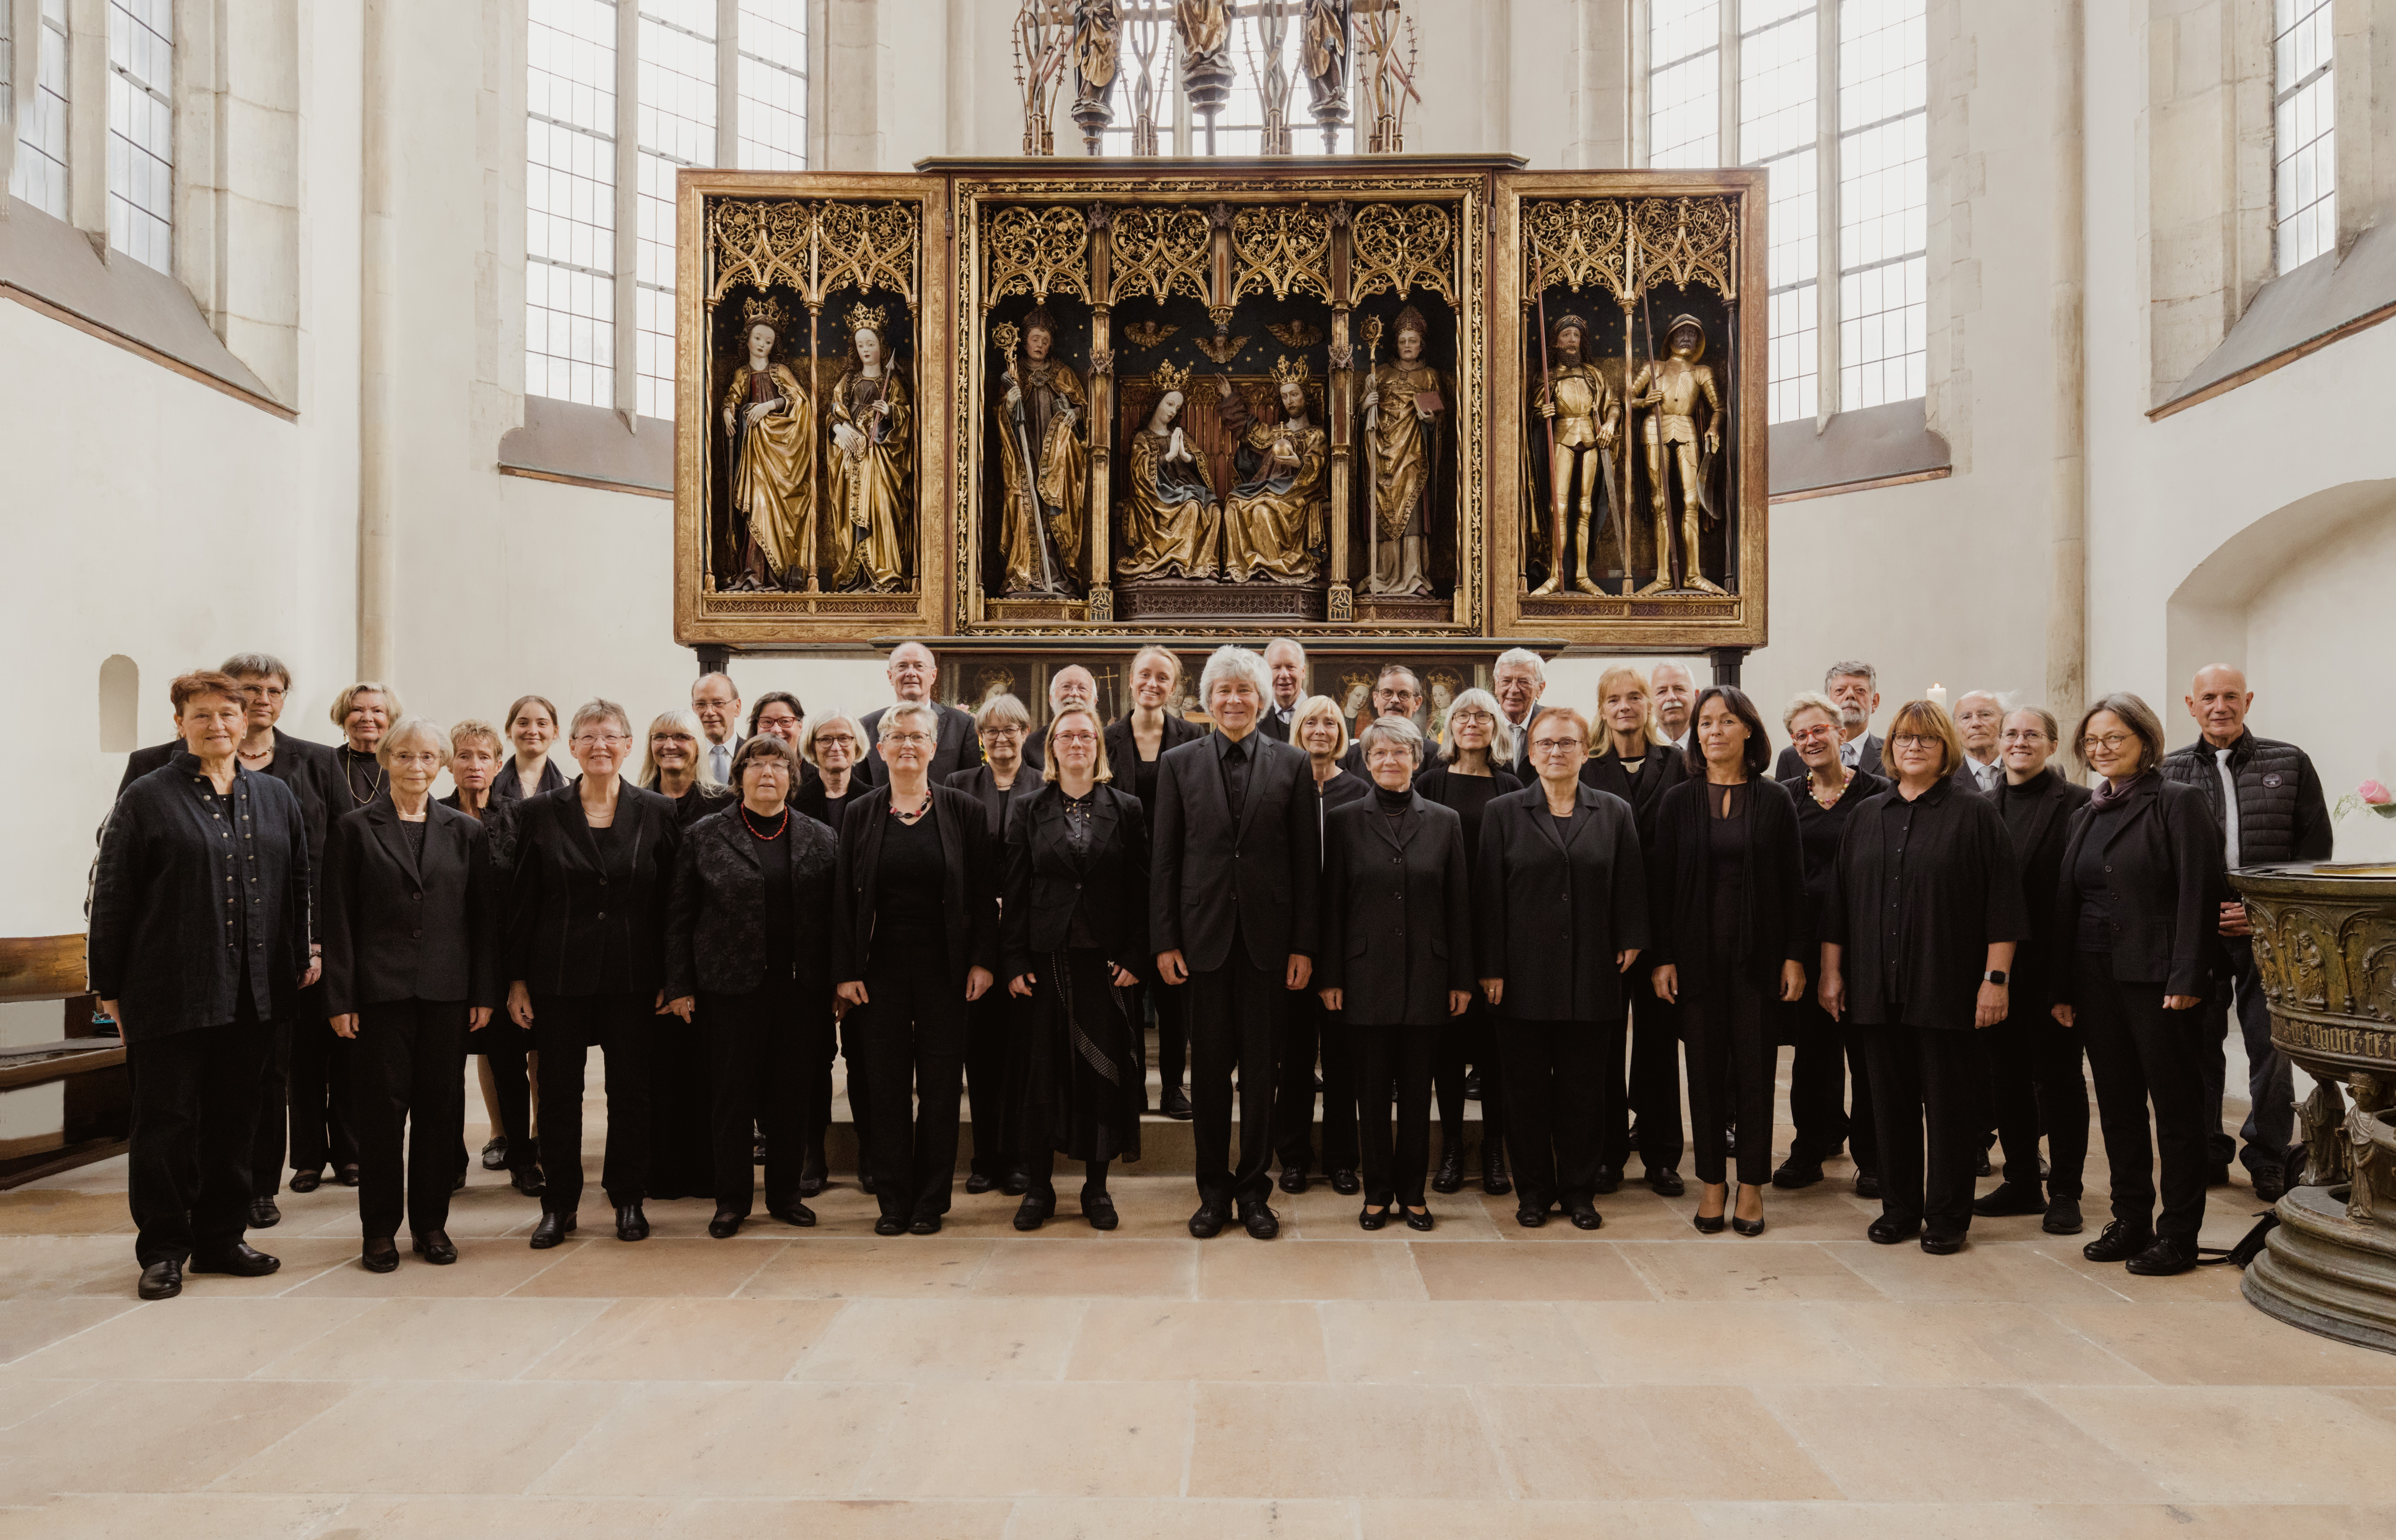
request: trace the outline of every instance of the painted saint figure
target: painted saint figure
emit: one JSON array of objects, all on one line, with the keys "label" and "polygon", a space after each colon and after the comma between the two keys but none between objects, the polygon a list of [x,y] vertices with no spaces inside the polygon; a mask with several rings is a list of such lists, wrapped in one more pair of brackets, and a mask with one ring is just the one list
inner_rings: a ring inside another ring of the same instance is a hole
[{"label": "painted saint figure", "polygon": [[816,533],[813,499],[814,408],[794,373],[773,356],[790,318],[782,304],[768,295],[750,299],[742,309],[748,358],[734,375],[720,414],[728,442],[731,505],[739,528],[739,571],[725,586],[727,591],[755,591],[779,587],[805,587]]},{"label": "painted saint figure", "polygon": [[1373,564],[1368,588],[1375,594],[1418,596],[1431,593],[1428,566],[1429,525],[1439,473],[1439,454],[1449,409],[1442,375],[1422,358],[1427,332],[1423,314],[1410,304],[1400,311],[1394,325],[1396,358],[1375,368],[1363,402],[1364,426],[1372,454]]},{"label": "painted saint figure", "polygon": [[1189,370],[1168,364],[1159,366],[1155,378],[1161,392],[1147,424],[1131,434],[1126,458],[1124,518],[1125,551],[1115,568],[1123,578],[1170,578],[1211,579],[1217,578],[1223,513],[1201,457],[1176,422],[1184,405]]},{"label": "painted saint figure", "polygon": [[1311,583],[1319,574],[1319,553],[1325,542],[1327,434],[1309,420],[1307,361],[1282,355],[1272,371],[1281,405],[1280,422],[1257,421],[1245,400],[1232,390],[1228,374],[1218,377],[1222,421],[1239,439],[1235,466],[1245,478],[1230,491],[1223,512],[1225,576],[1235,582]]},{"label": "painted saint figure", "polygon": [[857,304],[848,312],[850,345],[846,366],[833,389],[830,410],[831,453],[827,469],[827,497],[836,523],[840,564],[833,586],[836,591],[859,589],[885,591],[904,586],[912,496],[912,394],[886,349],[884,308]]},{"label": "painted saint figure", "polygon": [[1046,311],[1036,308],[1021,323],[1022,360],[1006,349],[1005,392],[993,404],[994,426],[1005,495],[1002,524],[1005,594],[1018,597],[1074,594],[1087,529],[1088,399],[1085,386],[1071,365],[1052,354],[1058,327]]}]

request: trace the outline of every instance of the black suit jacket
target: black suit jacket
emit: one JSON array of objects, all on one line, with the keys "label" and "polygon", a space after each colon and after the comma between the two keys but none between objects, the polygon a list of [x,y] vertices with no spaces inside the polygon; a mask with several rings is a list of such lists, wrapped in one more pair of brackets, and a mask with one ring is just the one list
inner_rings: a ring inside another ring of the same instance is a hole
[{"label": "black suit jacket", "polygon": [[[1138,751],[1128,714],[1107,725],[1103,737],[1108,764],[1115,785],[1129,789],[1136,784]],[[1182,745],[1206,736],[1207,729],[1176,713],[1165,712],[1159,757]],[[1152,828],[1155,811],[1152,806],[1146,810]]]},{"label": "black suit jacket", "polygon": [[[937,745],[926,772],[936,786],[956,771],[973,768],[984,763],[972,714],[953,706],[932,703],[938,716]],[[889,773],[878,749],[878,726],[888,707],[867,713],[858,724],[867,746],[867,763],[872,767],[872,779],[878,784],[886,784]]]},{"label": "black suit jacket", "polygon": [[993,849],[1004,837],[1010,805],[1029,798],[1044,784],[1041,769],[1026,762],[1018,770],[1011,787],[1004,790],[997,786],[993,770],[987,763],[949,776],[942,783],[971,797],[983,808]]},{"label": "black suit jacket", "polygon": [[393,802],[379,798],[336,821],[329,845],[325,897],[324,987],[327,1016],[353,1014],[366,1005],[419,999],[497,1007],[505,992],[496,976],[496,907],[486,830],[475,818],[432,802],[427,807],[421,859],[417,858]]},{"label": "black suit jacket", "polygon": [[508,980],[523,980],[533,992],[574,996],[598,992],[592,984],[611,954],[627,958],[630,991],[649,997],[663,986],[665,971],[664,923],[668,893],[682,835],[673,801],[627,783],[620,784],[614,827],[617,840],[629,842],[630,881],[611,881],[579,803],[579,778],[561,789],[527,799],[519,807],[517,860],[502,950],[502,973]]},{"label": "black suit jacket", "polygon": [[1147,922],[1150,856],[1146,816],[1137,798],[1110,785],[1098,785],[1093,797],[1091,839],[1085,858],[1077,861],[1068,845],[1064,791],[1052,783],[1018,800],[1009,812],[1005,837],[1005,897],[1002,909],[1003,978],[1009,979],[1041,969],[1041,958],[1067,946],[1077,909],[1098,951],[1111,962],[1144,977],[1155,971]]},{"label": "black suit jacket", "polygon": [[554,791],[569,784],[568,778],[560,768],[554,757],[545,758],[539,786],[527,790],[523,785],[513,756],[510,755],[494,778],[490,790],[490,798],[494,802],[525,800]]},{"label": "black suit jacket", "polygon": [[[665,913],[666,995],[670,1001],[707,993],[743,996],[765,984],[768,953],[765,922],[768,891],[764,867],[737,804],[728,804],[688,826],[677,854]],[[803,1013],[828,1017],[831,1010],[830,942],[834,922],[838,838],[829,827],[793,810],[789,816],[792,971]]]},{"label": "black suit jacket", "polygon": [[[1861,740],[1858,762],[1854,767],[1878,777],[1887,777],[1883,768],[1884,739],[1868,729]],[[1803,779],[1806,767],[1791,745],[1780,751],[1774,767],[1774,778],[1783,782],[1795,778]]]},{"label": "black suit jacket", "polygon": [[1498,1015],[1521,1020],[1619,1023],[1624,996],[1616,953],[1647,948],[1650,936],[1644,862],[1631,806],[1617,796],[1584,786],[1578,789],[1568,838],[1547,809],[1545,787],[1537,785],[1492,801],[1484,817],[1475,874],[1476,973],[1505,981]]},{"label": "black suit jacket", "polygon": [[1321,864],[1317,798],[1309,756],[1292,746],[1251,733],[1246,743],[1252,756],[1244,805],[1232,808],[1215,733],[1168,751],[1159,759],[1151,890],[1151,943],[1158,952],[1179,949],[1191,972],[1225,967],[1235,933],[1244,936],[1250,962],[1274,976],[1282,976],[1291,954],[1317,957]]},{"label": "black suit jacket", "polygon": [[1474,990],[1471,875],[1460,815],[1415,792],[1406,810],[1392,820],[1374,797],[1349,803],[1329,814],[1325,829],[1322,957],[1311,987],[1341,989],[1343,1018],[1356,1027],[1435,1026],[1449,1020],[1448,992]]},{"label": "black suit jacket", "polygon": [[[995,851],[983,805],[960,790],[936,783],[928,786],[944,856],[943,907],[951,977],[961,993],[969,969],[978,965],[997,972],[998,959],[996,902],[999,879]],[[891,790],[885,782],[852,799],[845,809],[841,835],[832,935],[832,976],[835,983],[863,980],[871,961],[876,916],[874,899],[880,853],[891,804]]]},{"label": "black suit jacket", "polygon": [[1269,699],[1259,715],[1257,731],[1279,742],[1291,743],[1291,723],[1280,719],[1278,703]]},{"label": "black suit jacket", "polygon": [[1687,778],[1659,798],[1645,855],[1650,888],[1651,947],[1640,964],[1645,972],[1668,963],[1676,966],[1682,1001],[1718,997],[1731,978],[1740,976],[1768,1002],[1777,1000],[1783,962],[1806,962],[1812,943],[1796,810],[1788,790],[1776,782],[1751,777],[1742,790],[1748,804],[1737,816],[1743,842],[1743,894],[1739,932],[1724,946],[1712,933],[1711,813],[1706,783]]},{"label": "black suit jacket", "polygon": [[[2130,801],[2101,853],[2110,897],[2112,977],[2124,982],[2162,983],[2164,994],[2203,996],[2214,962],[2219,903],[2228,896],[2223,842],[2202,790],[2150,773],[2129,790]],[[2057,886],[2055,921],[2067,946],[2074,943],[2080,923],[2082,894],[2074,874],[2093,820],[2093,799],[2072,814]],[[2072,969],[2057,968],[2054,979],[2055,1003],[2073,1002]]]},{"label": "black suit jacket", "polygon": [[[300,803],[309,858],[312,912],[321,910],[326,835],[333,818],[353,806],[332,747],[291,736],[277,728],[272,730],[276,752],[263,773],[283,783]],[[130,754],[116,795],[121,796],[135,781],[169,763],[184,747],[178,741],[137,750]],[[321,923],[312,927],[311,942],[320,940]]]},{"label": "black suit jacket", "polygon": [[2090,789],[2067,780],[2050,766],[2020,791],[2003,785],[1985,795],[2003,816],[2010,798],[2019,793],[2032,797],[2035,803],[2027,829],[2013,833],[2016,855],[2021,871],[2030,936],[2017,947],[2010,976],[2010,1013],[2015,1019],[2042,1019],[2055,1002],[2055,980],[2071,966],[2072,936],[2058,927],[2057,887],[2074,814],[2091,799]]},{"label": "black suit jacket", "polygon": [[[1635,824],[1643,842],[1653,840],[1655,814],[1665,793],[1689,777],[1684,752],[1667,744],[1653,744],[1635,782],[1610,746],[1604,753],[1585,761],[1578,777],[1582,784],[1611,794],[1628,803],[1633,811]],[[1527,780],[1526,789],[1535,788],[1535,780]]]}]

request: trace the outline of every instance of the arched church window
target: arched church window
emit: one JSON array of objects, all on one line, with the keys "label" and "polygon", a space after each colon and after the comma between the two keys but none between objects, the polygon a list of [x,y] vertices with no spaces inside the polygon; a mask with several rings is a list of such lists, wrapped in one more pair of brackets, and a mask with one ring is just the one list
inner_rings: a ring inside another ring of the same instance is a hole
[{"label": "arched church window", "polygon": [[138,747],[139,668],[132,658],[122,655],[112,655],[100,664],[98,682],[98,714],[99,750],[102,752],[129,752]]}]

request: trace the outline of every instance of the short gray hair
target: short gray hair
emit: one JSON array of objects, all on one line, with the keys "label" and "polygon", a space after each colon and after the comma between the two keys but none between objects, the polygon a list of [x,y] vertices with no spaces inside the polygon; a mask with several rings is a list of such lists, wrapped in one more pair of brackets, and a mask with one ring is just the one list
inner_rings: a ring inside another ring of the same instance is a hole
[{"label": "short gray hair", "polygon": [[1250,684],[1261,700],[1271,697],[1270,670],[1259,654],[1238,645],[1227,644],[1218,647],[1210,656],[1202,671],[1199,694],[1200,704],[1210,710],[1215,686],[1219,683],[1243,680]]},{"label": "short gray hair", "polygon": [[1497,671],[1511,666],[1527,667],[1534,679],[1541,683],[1545,682],[1544,660],[1535,652],[1525,647],[1513,647],[1502,652],[1495,660],[1492,672],[1494,678]]},{"label": "short gray hair", "polygon": [[632,733],[629,716],[624,706],[604,697],[593,697],[577,709],[568,724],[566,735],[569,743],[586,723],[613,719],[629,737]]},{"label": "short gray hair", "polygon": [[[1492,765],[1511,763],[1514,756],[1516,730],[1490,691],[1476,687],[1460,693],[1451,701],[1446,721],[1450,724],[1458,711],[1474,708],[1485,712],[1494,720],[1489,755]],[[1435,756],[1443,763],[1451,763],[1456,756],[1455,732],[1444,723],[1444,740]]]},{"label": "short gray hair", "polygon": [[1873,690],[1877,691],[1877,673],[1874,665],[1867,661],[1857,659],[1836,661],[1827,669],[1824,678],[1824,691],[1828,691],[1833,682],[1840,677],[1864,677]]},{"label": "short gray hair", "polygon": [[[443,764],[446,764],[452,756],[449,737],[433,719],[419,715],[403,718],[393,724],[380,737],[375,750],[378,763],[386,768],[390,766],[393,755],[408,740],[420,737],[428,739],[438,752]],[[265,670],[249,670],[261,673]]]},{"label": "short gray hair", "polygon": [[1047,694],[1052,711],[1057,708],[1058,701],[1058,689],[1068,674],[1078,671],[1090,682],[1090,695],[1094,703],[1097,696],[1097,684],[1094,673],[1085,666],[1079,664],[1069,664],[1057,670],[1050,680]]},{"label": "short gray hair", "polygon": [[901,718],[921,719],[924,729],[937,737],[938,718],[938,712],[929,702],[898,702],[886,709],[879,718],[876,729],[876,746],[891,737]]},{"label": "short gray hair", "polygon": [[280,679],[286,691],[290,689],[292,682],[290,670],[277,657],[260,652],[237,654],[226,658],[219,670],[236,679],[244,677],[274,677]]},{"label": "short gray hair", "polygon": [[[861,740],[862,733],[857,718],[841,710],[834,710],[804,719],[797,745],[800,759],[810,765],[819,763],[815,746],[818,736],[832,723],[847,724],[851,737]],[[853,753],[860,759],[866,746],[860,741],[854,747]]]},{"label": "short gray hair", "polygon": [[1268,641],[1262,650],[1263,654],[1269,656],[1272,649],[1279,646],[1286,646],[1296,650],[1301,663],[1305,661],[1306,654],[1304,647],[1296,638],[1288,636],[1278,636]]},{"label": "short gray hair", "polygon": [[1419,768],[1424,759],[1425,739],[1421,730],[1409,719],[1403,716],[1378,716],[1357,735],[1357,746],[1368,762],[1372,744],[1378,738],[1394,739],[1409,749],[1415,765]]},{"label": "short gray hair", "polygon": [[1783,711],[1782,720],[1784,731],[1790,730],[1795,716],[1808,710],[1817,710],[1828,716],[1834,727],[1844,725],[1844,714],[1841,707],[1825,694],[1817,691],[1803,691],[1792,697]]},{"label": "short gray hair", "polygon": [[1007,692],[989,697],[974,713],[974,721],[978,731],[986,730],[993,724],[1029,729],[1032,720],[1028,710],[1017,697]]}]

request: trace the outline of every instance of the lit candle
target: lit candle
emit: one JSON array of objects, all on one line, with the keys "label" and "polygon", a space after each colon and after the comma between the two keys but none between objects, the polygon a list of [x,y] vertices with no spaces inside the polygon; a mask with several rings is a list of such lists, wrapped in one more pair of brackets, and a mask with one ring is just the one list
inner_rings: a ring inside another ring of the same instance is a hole
[{"label": "lit candle", "polygon": [[1949,697],[1948,692],[1943,685],[1934,683],[1925,693],[1925,698],[1943,710],[1947,708]]}]

